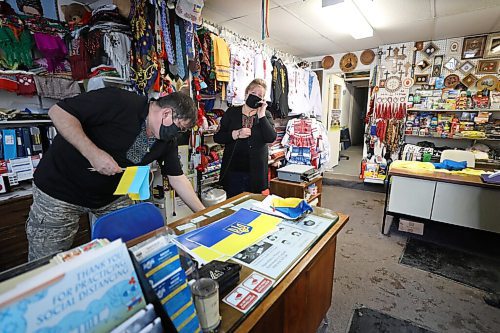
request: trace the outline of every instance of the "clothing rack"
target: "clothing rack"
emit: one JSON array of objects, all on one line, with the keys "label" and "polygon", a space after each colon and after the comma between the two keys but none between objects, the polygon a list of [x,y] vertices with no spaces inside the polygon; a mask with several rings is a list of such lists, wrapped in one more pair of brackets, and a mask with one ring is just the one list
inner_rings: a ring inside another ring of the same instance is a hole
[{"label": "clothing rack", "polygon": [[228,29],[217,24],[211,22],[205,19],[203,19],[202,27],[215,34],[223,38],[228,40],[228,42],[244,42],[245,44],[254,48],[260,48],[264,52],[275,55],[276,56],[284,61],[286,61],[294,63],[298,63],[304,61],[301,58],[270,46],[261,41],[257,41],[249,37],[243,36]]}]

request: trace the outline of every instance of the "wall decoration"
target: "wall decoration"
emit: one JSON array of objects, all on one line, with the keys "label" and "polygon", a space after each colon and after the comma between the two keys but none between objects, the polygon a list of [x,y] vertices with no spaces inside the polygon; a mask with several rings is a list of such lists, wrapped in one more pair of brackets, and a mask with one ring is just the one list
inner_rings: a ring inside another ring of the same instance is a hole
[{"label": "wall decoration", "polygon": [[472,74],[468,74],[467,76],[463,78],[461,82],[467,87],[469,88],[469,87],[473,86],[473,84],[477,81],[477,77],[476,77]]},{"label": "wall decoration", "polygon": [[451,41],[450,41],[448,49],[448,53],[453,54],[457,54],[459,53],[460,45],[459,41],[455,40]]},{"label": "wall decoration", "polygon": [[445,87],[450,88],[455,88],[460,82],[460,78],[458,75],[454,74],[450,74],[445,78],[444,83]]},{"label": "wall decoration", "polygon": [[486,45],[484,54],[484,58],[500,58],[500,33],[489,34],[486,41]]},{"label": "wall decoration", "polygon": [[360,62],[364,65],[370,65],[373,61],[375,57],[375,53],[371,49],[367,49],[363,51],[360,56]]},{"label": "wall decoration", "polygon": [[392,92],[392,93],[397,91],[402,87],[402,83],[400,77],[396,76],[392,76],[388,77],[385,84],[385,88],[388,92]]},{"label": "wall decoration", "polygon": [[424,59],[418,63],[417,66],[421,71],[423,71],[429,67],[430,65],[430,63],[426,60]]},{"label": "wall decoration", "polygon": [[321,60],[322,68],[327,70],[328,69],[332,68],[334,64],[334,58],[332,56],[328,55],[328,56],[323,57],[322,62]]},{"label": "wall decoration", "polygon": [[462,50],[462,59],[474,59],[483,57],[486,41],[486,35],[482,35],[484,36],[480,36],[470,37],[464,38]]},{"label": "wall decoration", "polygon": [[423,53],[427,55],[427,57],[430,57],[436,53],[439,49],[433,42],[429,42],[422,51]]},{"label": "wall decoration", "polygon": [[442,55],[438,56],[435,56],[434,58],[434,62],[432,72],[432,77],[439,77],[441,74],[441,72],[444,56]]},{"label": "wall decoration", "polygon": [[342,57],[340,61],[340,69],[344,72],[350,72],[352,71],[356,68],[358,60],[357,56],[353,53],[348,53],[343,56]]},{"label": "wall decoration", "polygon": [[444,67],[450,71],[455,71],[457,69],[459,62],[460,61],[455,58],[451,57],[445,64]]},{"label": "wall decoration", "polygon": [[423,50],[424,44],[424,42],[422,41],[417,41],[419,42],[415,42],[414,46],[416,51],[420,51]]},{"label": "wall decoration", "polygon": [[459,69],[462,73],[467,74],[472,71],[475,67],[474,64],[468,61],[466,61],[460,65]]},{"label": "wall decoration", "polygon": [[498,72],[499,62],[498,60],[479,60],[478,63],[476,73],[481,74],[495,74]]},{"label": "wall decoration", "polygon": [[414,84],[414,80],[410,77],[406,77],[408,78],[405,78],[402,82],[403,87],[405,88],[409,88],[413,86]]},{"label": "wall decoration", "polygon": [[494,75],[487,75],[478,80],[476,85],[479,90],[487,89],[488,90],[495,90],[497,86],[498,82],[498,78]]},{"label": "wall decoration", "polygon": [[416,75],[415,76],[415,82],[414,84],[422,85],[427,84],[429,83],[430,75],[426,74],[418,74]]},{"label": "wall decoration", "polygon": [[386,86],[386,79],[381,79],[379,82],[379,88],[385,88]]}]

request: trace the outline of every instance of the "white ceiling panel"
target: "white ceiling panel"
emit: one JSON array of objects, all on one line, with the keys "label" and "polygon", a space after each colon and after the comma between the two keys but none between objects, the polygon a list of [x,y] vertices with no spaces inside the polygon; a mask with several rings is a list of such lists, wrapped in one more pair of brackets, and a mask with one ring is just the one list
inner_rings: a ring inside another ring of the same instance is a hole
[{"label": "white ceiling panel", "polygon": [[[357,40],[349,33],[356,27],[350,18],[340,15],[337,6],[322,8],[322,0],[270,0],[271,8],[269,20],[270,39],[266,39],[265,43],[288,52],[305,57],[333,53],[342,53],[376,47],[380,45],[411,41],[439,39],[500,31],[500,0],[352,0],[375,31],[373,37]],[[261,38],[261,0],[206,0],[203,12],[204,18],[219,25],[224,26],[238,34],[258,40]]]},{"label": "white ceiling panel", "polygon": [[468,35],[478,34],[491,32],[490,30],[498,18],[498,11],[494,11],[490,9],[486,9],[484,10],[475,11],[456,15],[437,18],[435,28],[435,38],[437,39],[453,37],[458,37]]},{"label": "white ceiling panel", "polygon": [[[472,0],[474,1],[466,0],[436,0],[435,3],[436,12],[436,16],[440,17],[459,14],[497,6],[500,6],[500,0]],[[500,15],[497,11],[497,15],[500,16]]]},{"label": "white ceiling panel", "polygon": [[426,40],[430,40],[434,39],[434,20],[430,19],[426,19],[428,20],[417,21],[407,25],[400,26],[397,30],[388,28],[378,28],[376,31],[376,35],[380,37],[383,42],[382,44],[390,44],[396,42],[415,41]]}]

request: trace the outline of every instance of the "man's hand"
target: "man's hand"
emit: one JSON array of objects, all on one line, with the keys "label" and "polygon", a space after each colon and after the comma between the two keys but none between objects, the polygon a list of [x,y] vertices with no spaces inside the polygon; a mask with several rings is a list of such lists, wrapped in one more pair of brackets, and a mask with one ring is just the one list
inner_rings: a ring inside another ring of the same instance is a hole
[{"label": "man's hand", "polygon": [[111,176],[122,172],[121,168],[113,158],[113,157],[106,152],[100,149],[94,151],[89,159],[89,161],[94,169],[101,174]]}]

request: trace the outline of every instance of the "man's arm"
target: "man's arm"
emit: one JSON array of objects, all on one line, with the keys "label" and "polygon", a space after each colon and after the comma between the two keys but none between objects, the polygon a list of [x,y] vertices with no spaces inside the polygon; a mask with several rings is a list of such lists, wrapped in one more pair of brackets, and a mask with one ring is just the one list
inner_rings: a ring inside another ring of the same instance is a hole
[{"label": "man's arm", "polygon": [[71,144],[85,157],[96,170],[98,172],[105,175],[113,175],[122,171],[120,167],[110,155],[95,145],[86,135],[79,120],[75,117],[57,105],[53,105],[50,109],[48,113],[59,134],[67,141]]},{"label": "man's arm", "polygon": [[204,206],[201,202],[195,192],[190,182],[186,176],[183,174],[178,176],[167,176],[170,184],[180,197],[188,206],[193,212],[197,212],[206,208]]}]

